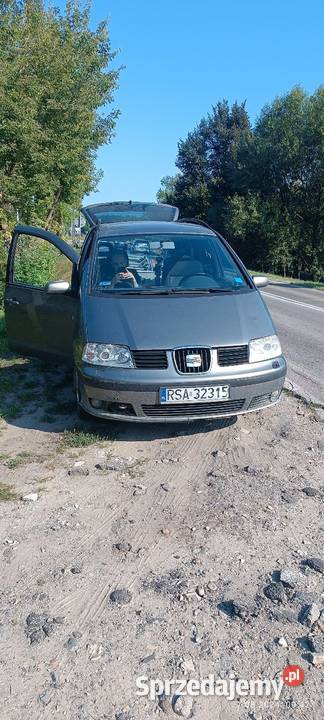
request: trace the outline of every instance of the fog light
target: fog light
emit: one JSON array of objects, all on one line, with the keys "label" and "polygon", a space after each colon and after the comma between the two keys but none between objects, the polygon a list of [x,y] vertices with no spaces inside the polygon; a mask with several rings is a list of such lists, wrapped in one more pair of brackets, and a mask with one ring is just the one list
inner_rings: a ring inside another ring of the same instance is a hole
[{"label": "fog light", "polygon": [[92,407],[93,407],[98,409],[102,407],[102,401],[97,399],[92,399],[90,400]]},{"label": "fog light", "polygon": [[271,402],[275,402],[279,397],[280,395],[280,391],[278,390],[271,392],[270,398]]}]

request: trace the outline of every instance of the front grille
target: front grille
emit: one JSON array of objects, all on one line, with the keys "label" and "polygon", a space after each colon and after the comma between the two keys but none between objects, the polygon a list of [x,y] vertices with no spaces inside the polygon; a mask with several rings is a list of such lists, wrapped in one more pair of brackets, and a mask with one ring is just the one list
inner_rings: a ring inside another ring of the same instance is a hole
[{"label": "front grille", "polygon": [[218,415],[229,414],[234,414],[242,409],[246,399],[236,399],[238,400],[233,400],[221,402],[182,404],[150,405],[143,405],[142,410],[146,416],[155,417],[179,417],[188,415],[193,416]]},{"label": "front grille", "polygon": [[248,345],[240,345],[242,346],[222,347],[218,348],[218,364],[221,366],[226,366],[237,365],[241,364],[248,363],[249,357]]},{"label": "front grille", "polygon": [[267,405],[271,403],[271,393],[267,394],[256,396],[252,399],[249,405],[249,409],[255,409],[260,408]]},{"label": "front grille", "polygon": [[[211,362],[211,352],[209,348],[182,348],[174,351],[175,362],[177,370],[181,373],[186,374],[191,373],[191,374],[207,372],[209,370]],[[186,359],[188,355],[199,355],[201,359],[201,365],[194,367],[188,367],[186,363]]]},{"label": "front grille", "polygon": [[168,367],[168,363],[167,354],[165,350],[133,350],[132,353],[134,361],[135,367],[139,369],[165,369]]}]

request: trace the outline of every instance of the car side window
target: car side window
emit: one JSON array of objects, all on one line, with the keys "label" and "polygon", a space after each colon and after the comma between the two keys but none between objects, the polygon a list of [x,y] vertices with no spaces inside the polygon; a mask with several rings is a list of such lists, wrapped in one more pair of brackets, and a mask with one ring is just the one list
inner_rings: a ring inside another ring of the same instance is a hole
[{"label": "car side window", "polygon": [[71,284],[72,269],[73,267],[71,261],[49,242],[42,238],[25,234],[20,234],[17,239],[14,258],[13,271],[13,282],[38,288],[43,288],[48,283],[53,281],[64,280]]}]

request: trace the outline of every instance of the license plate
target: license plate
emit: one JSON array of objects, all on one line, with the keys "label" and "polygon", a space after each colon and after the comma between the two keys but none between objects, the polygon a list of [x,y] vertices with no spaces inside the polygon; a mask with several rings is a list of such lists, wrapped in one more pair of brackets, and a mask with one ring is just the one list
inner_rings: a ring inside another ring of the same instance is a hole
[{"label": "license plate", "polygon": [[222,386],[220,385],[208,385],[210,386],[198,387],[164,388],[160,388],[160,404],[173,403],[196,403],[216,401],[225,401],[229,399],[229,385]]}]

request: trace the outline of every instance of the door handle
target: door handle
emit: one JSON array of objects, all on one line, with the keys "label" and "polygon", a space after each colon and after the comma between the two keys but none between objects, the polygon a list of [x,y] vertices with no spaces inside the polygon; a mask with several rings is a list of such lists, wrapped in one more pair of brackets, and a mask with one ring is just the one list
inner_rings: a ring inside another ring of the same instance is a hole
[{"label": "door handle", "polygon": [[9,304],[19,305],[20,303],[21,302],[13,298],[8,298],[7,300],[6,298],[6,303]]}]

